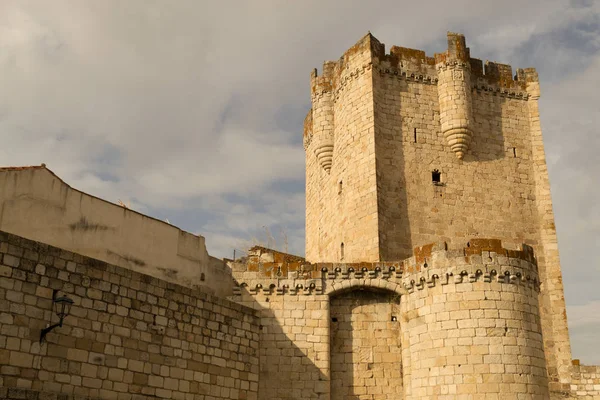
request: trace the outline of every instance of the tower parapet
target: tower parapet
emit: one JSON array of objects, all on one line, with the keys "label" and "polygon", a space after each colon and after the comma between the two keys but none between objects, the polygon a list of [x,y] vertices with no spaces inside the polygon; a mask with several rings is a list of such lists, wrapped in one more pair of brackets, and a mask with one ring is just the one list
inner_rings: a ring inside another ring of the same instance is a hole
[{"label": "tower parapet", "polygon": [[473,134],[472,126],[473,122],[471,90],[471,75],[470,52],[466,45],[465,37],[460,34],[448,33],[448,50],[444,53],[435,55],[436,66],[438,73],[438,89],[441,130],[448,144],[459,159],[463,158],[470,145]]},{"label": "tower parapet", "polygon": [[535,68],[528,68],[524,69],[518,69],[516,77],[521,86],[527,90],[528,95],[530,99],[535,100],[539,99],[540,95],[540,87],[539,83],[538,74]]}]

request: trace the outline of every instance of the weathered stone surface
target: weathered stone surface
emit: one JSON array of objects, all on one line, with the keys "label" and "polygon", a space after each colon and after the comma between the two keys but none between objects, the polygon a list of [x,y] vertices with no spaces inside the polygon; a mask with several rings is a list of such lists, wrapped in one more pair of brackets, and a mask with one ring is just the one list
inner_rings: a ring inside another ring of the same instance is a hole
[{"label": "weathered stone surface", "polygon": [[[383,45],[369,33],[337,61],[326,63],[320,76],[313,72],[311,78],[312,108],[305,121],[304,143],[306,151],[306,261],[314,263],[334,262],[367,263],[406,259],[414,254],[422,265],[430,263],[423,245],[445,241],[447,248],[460,249],[465,256],[480,251],[475,241],[480,238],[502,241],[508,252],[497,257],[519,258],[510,253],[519,247],[536,253],[539,279],[543,284],[537,303],[539,308],[537,328],[543,333],[544,365],[548,379],[547,386],[552,393],[568,392],[572,376],[571,357],[564,296],[550,191],[539,118],[538,101],[540,94],[537,73],[533,68],[520,69],[513,75],[511,66],[472,58],[463,35],[448,33],[448,51],[428,58],[423,51],[395,47],[387,54]],[[323,115],[327,116],[327,132],[333,131],[332,163],[327,172],[319,166],[314,147],[323,126]],[[512,388],[540,396],[537,388],[525,385]],[[332,93],[333,108],[323,102],[327,93]],[[497,247],[490,241],[485,250],[497,252]],[[463,249],[473,237],[473,248]]]},{"label": "weathered stone surface", "polygon": [[[94,258],[98,269],[106,262],[189,287],[204,286],[204,291],[221,296],[227,296],[231,287],[226,283],[232,278],[223,261],[210,256],[207,252],[204,237],[185,232],[168,223],[137,212],[125,206],[114,204],[72,188],[43,165],[26,167],[0,167],[0,207],[3,211],[0,220],[0,230],[45,243],[25,249],[20,248],[18,244],[9,244],[4,261],[0,260],[0,277],[3,273],[2,266],[17,267],[16,262],[25,263],[27,273],[34,270],[41,276],[45,276],[43,266],[51,266],[51,260],[57,248],[79,253],[79,260],[62,258],[59,262],[68,262],[65,273],[74,271],[77,264],[84,263],[85,256]],[[48,245],[57,246],[50,249]]]},{"label": "weathered stone surface", "polygon": [[[27,268],[27,247],[36,247],[35,243],[0,231],[0,256],[8,256],[6,243],[12,243],[9,251],[23,256],[9,256],[10,270],[3,274],[2,281],[12,283],[9,290],[0,289],[0,303],[7,306],[0,316],[0,399],[63,399],[76,400],[82,398],[116,399],[177,398],[200,396],[210,392],[213,399],[257,399],[259,321],[253,310],[203,292],[163,281],[112,265],[104,265],[98,270],[96,260],[86,259],[77,263],[78,267],[66,274],[69,260],[78,258],[76,254],[60,252],[64,263],[54,263],[57,272],[55,280],[41,279],[52,266],[39,264],[34,271],[27,271],[27,276],[40,276],[27,285],[19,279],[22,268]],[[66,295],[74,301],[71,314],[65,318],[63,325],[49,332],[43,345],[39,343],[41,329],[58,320],[52,309],[52,289],[58,289],[61,296]],[[131,308],[135,301],[138,310]]]}]

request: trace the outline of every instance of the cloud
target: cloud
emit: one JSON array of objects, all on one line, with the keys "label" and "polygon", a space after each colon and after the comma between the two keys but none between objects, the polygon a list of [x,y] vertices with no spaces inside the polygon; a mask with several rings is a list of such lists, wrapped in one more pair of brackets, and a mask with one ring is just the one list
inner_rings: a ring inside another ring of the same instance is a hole
[{"label": "cloud", "polygon": [[[5,0],[0,3],[0,161],[1,165],[45,164],[72,186],[111,201],[131,202],[131,207],[205,236],[210,254],[229,257],[233,247],[256,236],[264,240],[264,225],[277,237],[280,227],[286,227],[290,252],[304,253],[304,155],[302,145],[302,121],[309,107],[309,73],[325,60],[336,59],[369,30],[389,47],[393,45],[425,49],[429,55],[445,50],[445,31],[465,32],[473,56],[511,64],[514,68],[536,66],[542,84],[541,113],[573,340],[591,334],[590,326],[572,322],[579,306],[598,312],[600,273],[600,225],[597,153],[600,149],[599,122],[600,2],[591,0],[545,0],[490,2],[423,0],[416,5],[389,0],[368,3],[356,0],[283,2],[273,0],[204,2],[180,0],[173,4],[158,0],[109,0],[98,2]],[[573,345],[573,356],[598,360],[600,351],[589,343]]]}]

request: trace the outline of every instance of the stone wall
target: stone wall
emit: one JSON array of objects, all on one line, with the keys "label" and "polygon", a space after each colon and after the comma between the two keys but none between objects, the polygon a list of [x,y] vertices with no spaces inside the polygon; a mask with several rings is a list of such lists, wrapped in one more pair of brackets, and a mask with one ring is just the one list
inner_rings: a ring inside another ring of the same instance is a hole
[{"label": "stone wall", "polygon": [[6,388],[0,387],[0,399],[5,400],[84,400],[82,399],[88,400],[93,398],[88,397],[84,397],[71,395],[66,395],[53,393],[49,393],[31,390],[27,389],[13,388]]},{"label": "stone wall", "polygon": [[573,379],[571,383],[571,391],[575,394],[576,398],[589,400],[594,399],[600,399],[600,366],[589,366],[576,364],[578,365],[573,365]]},{"label": "stone wall", "polygon": [[[376,135],[379,214],[381,243],[381,260],[402,259],[411,256],[413,248],[434,241],[445,241],[451,246],[462,246],[472,237],[494,237],[502,240],[506,246],[514,248],[521,243],[538,244],[537,214],[531,155],[531,141],[527,134],[529,129],[528,103],[522,99],[498,96],[482,91],[474,91],[472,104],[474,117],[471,125],[474,133],[468,150],[461,161],[448,147],[440,128],[439,87],[427,80],[401,79],[393,73],[404,68],[392,66],[390,59],[380,60],[374,80],[376,97]],[[434,169],[441,173],[440,185],[431,180]],[[400,64],[407,65],[404,53],[396,49]],[[437,74],[433,68],[428,73]]]},{"label": "stone wall", "polygon": [[431,278],[440,276],[440,284],[422,282],[429,287],[414,292],[402,299],[405,368],[409,370],[411,378],[407,390],[411,399],[432,399],[481,398],[497,398],[502,393],[510,393],[510,398],[549,399],[548,381],[538,305],[539,281],[536,265],[526,260],[508,258],[504,255],[484,252],[481,256],[482,269],[469,271],[469,265],[460,265],[459,260],[428,261],[427,275]]},{"label": "stone wall", "polygon": [[540,122],[539,107],[540,87],[536,70],[531,69],[517,71],[521,81],[525,81],[529,97],[528,103],[530,132],[532,147],[533,173],[536,190],[535,194],[537,210],[539,243],[536,247],[540,270],[540,277],[545,283],[545,293],[541,300],[541,312],[545,346],[548,356],[549,372],[551,379],[551,386],[559,390],[568,390],[572,372],[571,363],[571,353],[561,268],[558,247],[558,243],[552,203],[549,178],[548,174]]},{"label": "stone wall", "polygon": [[[136,399],[159,398],[190,399],[257,399],[259,321],[253,310],[206,293],[167,282],[63,250],[0,232],[0,386],[8,398],[20,398],[20,389],[43,393],[109,399]],[[75,301],[70,314],[64,321],[64,325],[49,333],[44,343],[40,344],[40,329],[58,321],[52,310],[52,298],[54,289]]]},{"label": "stone wall", "polygon": [[[244,262],[230,262],[238,284],[233,289],[235,303],[13,235],[0,232],[0,398],[75,400],[82,398],[139,400],[152,398],[209,399],[324,399],[373,397],[382,399],[457,398],[478,395],[491,398],[598,398],[598,367],[575,366],[568,391],[549,393],[537,300],[540,286],[535,258],[530,246],[518,251],[503,249],[499,241],[475,239],[465,249],[449,250],[444,242],[416,248],[413,256],[400,262],[312,264],[301,258],[257,248]],[[57,320],[51,311],[53,289],[72,298],[75,303],[63,326],[49,333],[43,345],[39,341],[41,329]]]},{"label": "stone wall", "polygon": [[329,302],[327,296],[293,296],[286,298],[273,296],[269,294],[256,297],[246,291],[242,291],[231,299],[241,304],[256,309],[260,318],[260,349],[259,398],[284,400],[293,399],[329,399]]},{"label": "stone wall", "polygon": [[[256,309],[260,319],[260,366],[259,395],[261,399],[328,399],[329,388],[329,300],[327,295],[312,293],[314,296],[280,296],[276,283],[279,279],[297,271],[306,261],[302,258],[257,246],[249,250],[249,257],[244,260],[230,261],[229,265],[237,282],[232,300],[250,308]],[[262,277],[270,277],[265,281]],[[270,266],[265,270],[264,265]]]},{"label": "stone wall", "polygon": [[191,287],[203,286],[205,291],[221,296],[229,295],[231,275],[229,270],[222,261],[210,256],[206,249],[204,237],[186,232],[164,221],[159,220],[79,191],[69,186],[44,166],[32,167],[0,168],[0,230],[54,246],[165,280]]},{"label": "stone wall", "polygon": [[[456,399],[479,395],[484,398],[558,399],[571,391],[555,391],[549,383],[539,304],[541,285],[537,263],[532,247],[525,245],[519,250],[505,249],[497,239],[472,239],[464,249],[448,250],[445,242],[415,248],[413,257],[397,262],[361,263],[310,263],[300,258],[262,248],[255,248],[246,260],[230,263],[237,283],[232,299],[261,311],[260,395],[270,399],[321,399],[375,397],[417,399],[421,398]],[[370,327],[369,336],[361,323],[366,321]]]},{"label": "stone wall", "polygon": [[400,325],[400,297],[391,292],[362,290],[343,292],[330,299],[331,330],[330,335],[331,400],[343,400],[357,398],[363,398],[399,400],[403,398],[403,378],[402,351]]}]

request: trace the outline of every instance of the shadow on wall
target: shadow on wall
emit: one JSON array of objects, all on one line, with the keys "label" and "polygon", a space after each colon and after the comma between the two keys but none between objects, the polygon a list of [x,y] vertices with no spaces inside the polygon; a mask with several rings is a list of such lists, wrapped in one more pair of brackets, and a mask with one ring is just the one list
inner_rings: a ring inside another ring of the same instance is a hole
[{"label": "shadow on wall", "polygon": [[336,294],[330,299],[331,331],[330,353],[331,361],[331,400],[360,400],[366,398],[392,398],[399,399],[403,397],[402,363],[399,296],[392,292],[385,291],[365,290],[361,288]]},{"label": "shadow on wall", "polygon": [[[329,379],[327,375],[328,357],[328,328],[321,326],[327,319],[329,310],[321,308],[329,302],[323,300],[328,296],[322,296],[321,302],[312,296],[308,299],[302,297],[294,298],[287,298],[272,296],[263,297],[264,301],[258,301],[244,289],[239,296],[234,296],[231,300],[259,311],[260,322],[259,337],[259,399],[272,399],[291,400],[312,399],[329,400]],[[312,319],[320,314],[322,318]]]},{"label": "shadow on wall", "polygon": [[331,298],[327,295],[305,296],[260,296],[261,302],[244,289],[235,301],[260,311],[260,353],[259,399],[289,399],[356,400],[385,396],[403,399],[402,356],[399,295],[390,291],[361,287],[334,293]]},{"label": "shadow on wall", "polygon": [[[487,93],[473,93],[473,138],[462,162],[457,160],[440,129],[439,114],[414,113],[420,103],[436,104],[438,100],[437,89],[433,86],[426,86],[396,79],[389,79],[375,75],[377,104],[376,112],[376,142],[380,255],[381,261],[406,259],[412,256],[414,247],[438,240],[452,242],[455,231],[468,231],[469,226],[457,228],[458,224],[450,227],[455,219],[463,219],[459,205],[468,205],[468,199],[457,185],[446,188],[447,174],[459,174],[461,184],[487,184],[487,173],[494,174],[503,173],[496,167],[472,170],[474,163],[499,160],[509,157],[517,157],[529,148],[526,137],[517,133],[529,128],[517,125],[528,121],[517,122],[514,126],[514,118],[509,118],[515,107],[522,107],[527,103]],[[518,163],[509,163],[510,168],[518,168]],[[510,134],[511,142],[507,143],[506,134]],[[450,178],[456,183],[456,178]]]},{"label": "shadow on wall", "polygon": [[[503,132],[511,129],[511,125],[506,125],[506,119],[502,117],[505,113],[504,109],[507,101],[504,97],[494,96],[487,93],[482,93],[474,92],[472,104],[473,108],[473,120],[474,122],[472,126],[473,134],[472,140],[468,150],[463,159],[464,163],[499,160],[506,157],[507,151]],[[517,149],[511,146],[515,157]]]},{"label": "shadow on wall", "polygon": [[[404,99],[413,95],[406,81],[389,80],[374,73],[374,83],[380,90],[374,90],[375,102],[380,106],[375,108],[375,141],[377,180],[379,227],[380,261],[398,260],[411,257],[413,248],[411,230],[408,211],[407,180],[405,169],[405,147],[411,144],[404,134],[410,126],[415,126],[416,122],[411,119],[406,120],[402,116],[401,110]],[[417,128],[414,128],[414,135],[409,136],[415,143],[424,139],[417,136]],[[389,96],[389,93],[400,93],[400,96]]]}]

